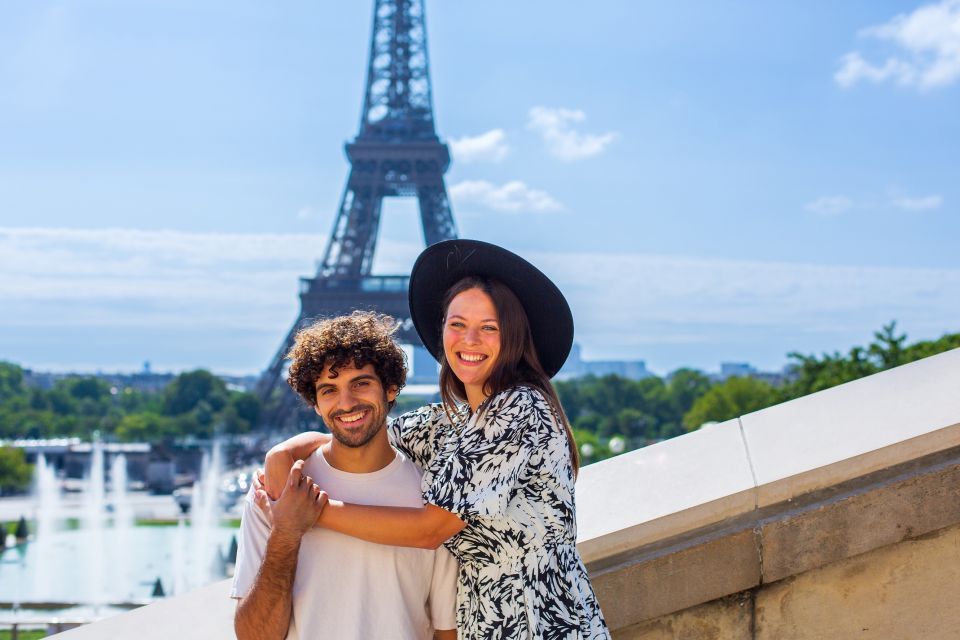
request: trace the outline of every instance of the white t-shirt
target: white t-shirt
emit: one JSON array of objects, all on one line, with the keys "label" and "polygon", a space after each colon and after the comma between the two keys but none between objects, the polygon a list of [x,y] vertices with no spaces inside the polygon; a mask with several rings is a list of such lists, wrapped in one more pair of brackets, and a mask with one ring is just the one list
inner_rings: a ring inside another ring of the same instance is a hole
[{"label": "white t-shirt", "polygon": [[[457,563],[443,546],[435,551],[376,544],[324,529],[314,527],[304,535],[300,547],[292,597],[292,613],[287,640],[394,638],[398,640],[426,640],[432,637],[433,629],[456,629]],[[372,473],[349,473],[330,467],[320,448],[305,462],[304,471],[332,498],[355,504],[423,507],[419,469],[400,452],[387,467]],[[243,599],[251,590],[265,554],[270,528],[267,520],[248,493],[242,519],[237,560],[231,597]]]}]

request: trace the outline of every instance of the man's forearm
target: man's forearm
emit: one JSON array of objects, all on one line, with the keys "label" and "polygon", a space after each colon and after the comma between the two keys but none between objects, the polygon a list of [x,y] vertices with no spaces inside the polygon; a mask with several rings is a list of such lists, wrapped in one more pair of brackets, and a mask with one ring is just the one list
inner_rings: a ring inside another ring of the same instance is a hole
[{"label": "man's forearm", "polygon": [[292,593],[300,544],[300,537],[278,534],[275,530],[269,537],[263,562],[252,587],[248,595],[240,601],[235,616],[235,631],[238,640],[282,640],[286,637],[291,616],[292,604]]}]

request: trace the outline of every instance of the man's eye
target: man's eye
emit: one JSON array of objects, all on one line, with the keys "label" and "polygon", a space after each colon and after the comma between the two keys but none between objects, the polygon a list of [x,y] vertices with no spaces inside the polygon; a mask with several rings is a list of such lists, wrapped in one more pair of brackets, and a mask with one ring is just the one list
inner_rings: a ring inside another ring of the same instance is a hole
[{"label": "man's eye", "polygon": [[328,388],[323,388],[319,393],[319,395],[323,396],[328,395],[332,393],[332,389]]}]

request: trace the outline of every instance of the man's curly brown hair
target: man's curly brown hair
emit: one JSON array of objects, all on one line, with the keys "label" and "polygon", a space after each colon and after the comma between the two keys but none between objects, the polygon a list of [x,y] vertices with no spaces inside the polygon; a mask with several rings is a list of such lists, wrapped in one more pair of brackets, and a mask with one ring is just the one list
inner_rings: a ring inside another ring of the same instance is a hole
[{"label": "man's curly brown hair", "polygon": [[394,340],[393,336],[399,325],[391,316],[368,311],[355,311],[349,315],[319,321],[299,331],[295,338],[295,344],[286,357],[292,361],[288,372],[287,383],[312,407],[316,406],[316,381],[328,365],[334,378],[338,369],[351,364],[358,369],[371,363],[385,390],[396,387],[398,391],[406,384],[406,356]]}]

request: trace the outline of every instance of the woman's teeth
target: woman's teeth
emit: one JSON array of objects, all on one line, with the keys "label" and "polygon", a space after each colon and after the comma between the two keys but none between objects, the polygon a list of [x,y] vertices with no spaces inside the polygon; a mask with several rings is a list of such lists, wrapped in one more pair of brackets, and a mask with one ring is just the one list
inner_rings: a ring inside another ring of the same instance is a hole
[{"label": "woman's teeth", "polygon": [[487,357],[482,354],[474,354],[460,353],[460,358],[466,361],[471,362],[479,362],[485,359]]}]

